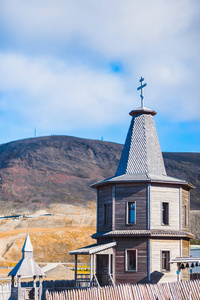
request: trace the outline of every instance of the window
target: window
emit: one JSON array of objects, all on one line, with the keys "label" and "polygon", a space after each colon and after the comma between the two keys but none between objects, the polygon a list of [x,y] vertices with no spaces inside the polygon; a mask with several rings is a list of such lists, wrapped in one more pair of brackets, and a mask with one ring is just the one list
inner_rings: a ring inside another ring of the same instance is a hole
[{"label": "window", "polygon": [[127,202],[127,216],[126,220],[127,218],[126,223],[129,224],[135,224],[136,222],[136,203],[134,202]]},{"label": "window", "polygon": [[188,206],[184,205],[184,227],[188,226],[187,225],[187,207]]},{"label": "window", "polygon": [[170,263],[169,265],[170,257],[170,252],[168,251],[162,251],[162,271],[169,271],[170,269]]},{"label": "window", "polygon": [[126,250],[126,271],[136,271],[137,267],[137,251],[135,250]]},{"label": "window", "polygon": [[162,202],[162,225],[169,225],[169,203],[166,202]]},{"label": "window", "polygon": [[104,204],[103,207],[103,225],[106,226],[107,224],[107,204]]}]

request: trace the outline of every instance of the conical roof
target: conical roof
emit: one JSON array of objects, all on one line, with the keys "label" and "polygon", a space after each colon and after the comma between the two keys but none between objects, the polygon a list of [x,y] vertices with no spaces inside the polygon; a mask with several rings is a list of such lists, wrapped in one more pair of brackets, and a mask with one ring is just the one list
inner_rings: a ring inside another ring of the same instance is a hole
[{"label": "conical roof", "polygon": [[34,260],[33,257],[33,249],[31,241],[29,235],[28,231],[27,234],[23,247],[22,248],[23,255],[22,253],[22,258],[17,264],[11,271],[9,274],[9,276],[31,277],[36,276],[46,276],[42,270]]},{"label": "conical roof", "polygon": [[24,252],[33,252],[33,249],[31,241],[29,235],[29,234],[28,232],[23,246],[23,247],[21,251]]},{"label": "conical roof", "polygon": [[125,174],[142,174],[147,173],[161,175],[166,175],[166,172],[161,151],[159,142],[153,117],[157,113],[152,110],[145,107],[139,107],[139,108],[130,112],[132,118],[131,122],[125,143],[121,157],[115,176],[119,176]]},{"label": "conical roof", "polygon": [[194,188],[194,186],[184,180],[179,179],[167,176],[157,134],[153,116],[157,114],[155,111],[144,106],[143,88],[147,85],[143,84],[144,78],[140,78],[141,86],[137,89],[141,91],[141,107],[131,111],[130,114],[132,117],[131,123],[129,128],[125,143],[115,176],[98,182],[93,184],[92,187],[97,188],[98,186],[108,184],[129,182],[164,183],[186,186],[190,188]]}]

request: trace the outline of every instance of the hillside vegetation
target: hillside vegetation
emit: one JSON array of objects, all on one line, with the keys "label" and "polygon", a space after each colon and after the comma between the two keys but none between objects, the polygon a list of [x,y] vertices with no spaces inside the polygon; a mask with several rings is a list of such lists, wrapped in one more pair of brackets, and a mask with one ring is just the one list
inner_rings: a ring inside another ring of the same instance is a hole
[{"label": "hillside vegetation", "polygon": [[[118,164],[123,146],[115,143],[76,138],[67,136],[50,136],[17,141],[0,145],[0,215],[22,214],[35,218],[5,219],[0,219],[0,260],[19,260],[21,256],[21,248],[25,238],[27,227],[29,227],[31,239],[34,247],[34,256],[37,261],[65,261],[73,260],[68,253],[72,249],[95,242],[91,240],[90,235],[95,232],[96,220],[96,211],[95,207],[96,191],[89,187],[92,183],[114,175]],[[168,175],[187,180],[197,187],[191,194],[191,207],[194,212],[192,219],[195,223],[192,231],[198,233],[197,222],[197,216],[200,209],[200,153],[163,153]],[[45,214],[53,214],[50,216],[41,216]]]}]

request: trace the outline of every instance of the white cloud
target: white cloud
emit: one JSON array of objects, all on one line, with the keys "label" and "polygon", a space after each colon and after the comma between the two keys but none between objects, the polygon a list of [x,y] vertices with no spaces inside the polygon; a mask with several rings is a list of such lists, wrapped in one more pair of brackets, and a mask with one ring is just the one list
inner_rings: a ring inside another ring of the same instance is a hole
[{"label": "white cloud", "polygon": [[[121,115],[126,111],[139,105],[139,96],[136,90],[139,78],[143,74],[148,84],[145,92],[146,98],[146,105],[165,113],[175,120],[199,120],[198,107],[200,89],[196,82],[199,77],[200,63],[199,54],[200,48],[199,33],[200,15],[199,11],[200,5],[199,0],[123,0],[84,0],[36,0],[32,1],[14,0],[1,0],[0,5],[0,36],[1,40],[0,71],[0,88],[3,95],[0,99],[0,107],[3,112],[13,110],[23,119],[30,123],[40,123],[43,128],[53,127],[60,128],[65,124],[66,128],[97,126],[109,126],[121,121]],[[116,60],[122,63],[124,70],[121,74],[116,75],[108,72],[108,64]]]},{"label": "white cloud", "polygon": [[5,111],[11,109],[15,110],[15,112],[23,118],[33,122],[39,121],[41,127],[47,128],[53,124],[55,128],[63,127],[74,128],[78,126],[97,126],[101,124],[108,125],[116,122],[120,114],[121,98],[125,102],[130,103],[128,95],[124,95],[123,81],[119,77],[113,74],[96,72],[83,66],[78,68],[63,63],[62,69],[58,72],[60,62],[37,59],[29,59],[20,55],[6,54],[0,54],[0,89],[6,95],[7,103],[1,103],[1,109]]}]

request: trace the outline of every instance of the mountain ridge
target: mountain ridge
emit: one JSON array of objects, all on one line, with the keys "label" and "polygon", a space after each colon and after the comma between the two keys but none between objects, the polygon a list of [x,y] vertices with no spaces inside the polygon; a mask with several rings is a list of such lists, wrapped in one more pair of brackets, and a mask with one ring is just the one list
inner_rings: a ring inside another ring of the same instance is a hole
[{"label": "mountain ridge", "polygon": [[[16,212],[21,212],[27,210],[34,211],[48,207],[52,204],[60,203],[64,203],[76,205],[87,205],[96,198],[96,192],[89,186],[97,181],[114,176],[122,151],[123,145],[111,142],[80,138],[69,136],[62,136],[54,135],[49,136],[25,139],[0,145],[0,203],[4,204],[1,213],[11,212],[11,208]],[[185,152],[176,153],[164,152],[163,155],[166,169],[169,176],[180,178],[190,182],[196,186],[197,188],[191,192],[191,209],[200,209],[200,153],[191,153]]]}]

